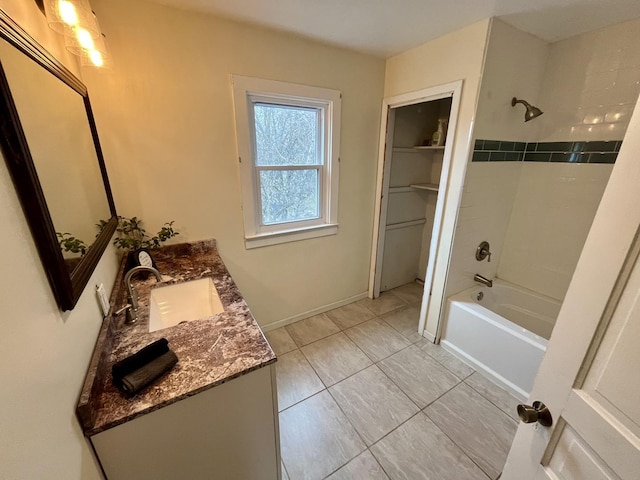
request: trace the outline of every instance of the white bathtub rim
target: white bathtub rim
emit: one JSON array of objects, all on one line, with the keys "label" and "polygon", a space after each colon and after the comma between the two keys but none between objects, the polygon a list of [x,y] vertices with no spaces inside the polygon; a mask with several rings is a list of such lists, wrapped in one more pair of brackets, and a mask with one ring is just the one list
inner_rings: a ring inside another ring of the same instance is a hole
[{"label": "white bathtub rim", "polygon": [[[563,302],[562,300],[542,293],[498,277],[494,277],[492,281],[494,285],[502,286],[515,289],[531,297],[535,297],[550,303],[556,304],[560,307]],[[459,294],[476,289],[491,288],[481,284],[476,284],[474,286],[449,296],[448,298],[459,295]]]}]

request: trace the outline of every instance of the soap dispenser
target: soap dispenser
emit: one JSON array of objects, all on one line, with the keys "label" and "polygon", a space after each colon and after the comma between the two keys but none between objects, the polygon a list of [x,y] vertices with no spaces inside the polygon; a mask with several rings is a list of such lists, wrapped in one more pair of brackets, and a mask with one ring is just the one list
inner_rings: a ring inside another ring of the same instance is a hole
[{"label": "soap dispenser", "polygon": [[446,134],[448,119],[438,119],[438,129],[433,133],[432,137],[431,146],[444,146],[446,138]]}]

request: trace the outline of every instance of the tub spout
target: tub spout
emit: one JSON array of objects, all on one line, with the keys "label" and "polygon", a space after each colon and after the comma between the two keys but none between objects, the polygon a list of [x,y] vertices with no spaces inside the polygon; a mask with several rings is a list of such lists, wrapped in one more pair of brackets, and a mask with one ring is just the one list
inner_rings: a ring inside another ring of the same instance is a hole
[{"label": "tub spout", "polygon": [[492,287],[493,283],[492,280],[490,280],[478,274],[475,274],[474,277],[474,281],[476,281],[488,287]]}]

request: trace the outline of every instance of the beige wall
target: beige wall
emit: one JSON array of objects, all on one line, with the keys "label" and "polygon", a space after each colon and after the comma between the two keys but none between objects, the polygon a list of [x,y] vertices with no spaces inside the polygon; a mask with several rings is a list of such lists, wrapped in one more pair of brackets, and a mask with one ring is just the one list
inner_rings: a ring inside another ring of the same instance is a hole
[{"label": "beige wall", "polygon": [[428,335],[435,337],[447,271],[451,246],[462,185],[470,149],[470,137],[473,124],[490,21],[486,19],[388,59],[386,67],[385,88],[385,97],[395,96],[463,79],[463,85],[453,151],[450,177],[445,200],[444,218],[439,250],[437,254],[433,288],[427,318],[426,330]]},{"label": "beige wall", "polygon": [[[120,214],[142,216],[153,231],[167,220],[175,219],[184,239],[217,238],[224,259],[261,323],[266,325],[317,310],[366,292],[371,243],[377,146],[385,68],[384,60],[221,19],[138,2],[94,0],[93,4],[109,40],[116,63],[113,72],[82,72],[91,95]],[[2,377],[4,383],[0,462],[3,478],[48,478],[85,479],[100,477],[75,418],[74,407],[102,318],[91,286],[103,282],[109,291],[116,273],[116,254],[110,246],[73,313],[58,312],[4,163],[0,163],[0,220],[7,228],[0,241],[3,258],[2,302],[6,313],[0,343]],[[243,246],[239,188],[230,82],[231,73],[334,88],[343,91],[342,145],[340,187],[339,235],[246,251]],[[468,153],[468,136],[473,116],[488,21],[484,21],[388,60],[386,95],[394,95],[460,79],[465,79],[454,156],[456,170]],[[77,65],[68,57],[32,2],[0,0],[0,6],[77,73]]]},{"label": "beige wall", "polygon": [[[384,60],[324,45],[288,35],[209,16],[138,1],[94,0],[93,4],[114,55],[115,67],[112,72],[86,75],[120,215],[142,217],[153,232],[165,221],[174,220],[182,234],[179,240],[217,238],[221,255],[261,325],[268,326],[302,316],[366,292],[372,226],[378,131],[384,78]],[[244,249],[240,188],[230,73],[342,90],[342,114],[339,219],[339,235],[249,250]]]},{"label": "beige wall", "polygon": [[[2,275],[0,279],[0,303],[4,309],[0,337],[0,377],[2,381],[2,395],[0,415],[0,479],[33,479],[50,478],[75,480],[98,479],[100,474],[75,417],[74,410],[102,319],[93,289],[95,283],[103,283],[110,292],[116,273],[117,261],[112,247],[107,250],[74,311],[66,313],[60,312],[53,297],[3,158],[0,162],[0,223],[4,226],[0,241],[2,256]],[[1,0],[0,6],[52,52],[61,52],[60,40],[50,32],[34,2]],[[59,57],[77,72],[77,66],[62,53]]]}]

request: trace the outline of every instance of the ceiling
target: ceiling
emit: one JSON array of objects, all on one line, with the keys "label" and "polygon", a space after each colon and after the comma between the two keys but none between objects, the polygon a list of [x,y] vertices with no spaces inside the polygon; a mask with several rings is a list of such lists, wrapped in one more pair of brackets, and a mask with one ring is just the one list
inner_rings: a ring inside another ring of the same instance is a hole
[{"label": "ceiling", "polygon": [[205,12],[294,33],[320,41],[383,57],[391,56],[487,17],[497,16],[520,29],[551,42],[634,18],[640,17],[640,1],[636,0],[231,0],[149,0],[154,2],[183,9]]}]

